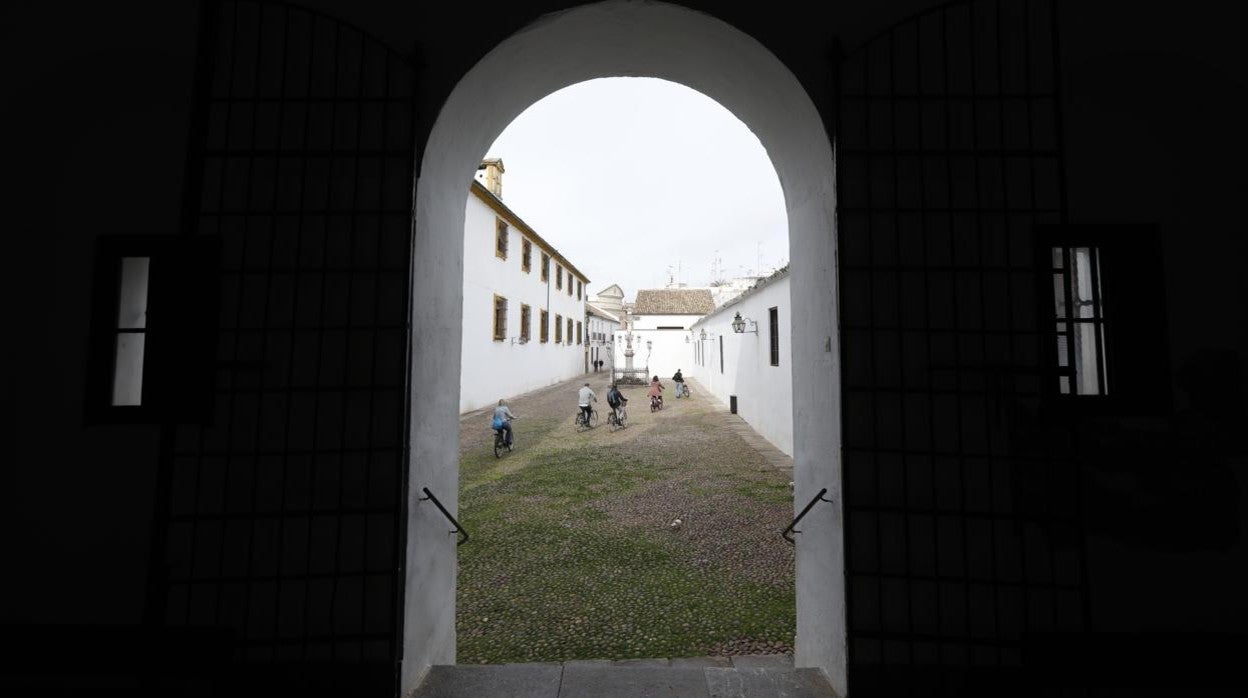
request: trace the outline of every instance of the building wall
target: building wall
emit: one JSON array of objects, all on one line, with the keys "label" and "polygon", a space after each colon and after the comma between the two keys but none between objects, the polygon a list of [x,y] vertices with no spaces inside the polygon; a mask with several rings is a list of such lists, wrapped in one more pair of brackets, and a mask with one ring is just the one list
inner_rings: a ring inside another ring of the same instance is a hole
[{"label": "building wall", "polygon": [[[470,193],[465,211],[462,358],[460,386],[460,412],[470,411],[525,392],[574,377],[584,371],[584,346],[576,344],[576,323],[581,322],[583,341],[585,312],[582,278],[582,299],[578,301],[574,282],[572,296],[567,293],[569,271],[563,269],[563,289],[555,287],[557,259],[551,259],[549,282],[541,282],[541,256],[544,250],[534,242],[532,248],[530,272],[521,269],[523,231],[509,222],[507,258],[502,259],[495,255],[495,233],[498,214],[474,195]],[[493,340],[493,303],[496,294],[508,299],[506,340]],[[531,306],[530,342],[521,343],[521,304]],[[549,342],[541,342],[541,310],[549,311]],[[555,322],[557,317],[563,321],[562,342],[556,343]],[[567,336],[567,318],[573,319],[572,337]]]},{"label": "building wall", "polygon": [[[602,371],[610,371],[614,365],[614,340],[615,332],[619,329],[620,323],[590,314],[587,314],[588,327],[586,336],[588,361],[592,362],[596,359],[604,361]],[[592,364],[590,370],[593,371]]]},{"label": "building wall", "polygon": [[[700,386],[727,404],[733,394],[737,397],[738,414],[760,434],[787,455],[793,456],[793,426],[790,295],[789,277],[785,275],[746,297],[721,308],[697,322],[693,327],[694,342],[688,346],[684,374],[695,379]],[[778,310],[779,366],[771,366],[769,324],[769,310],[772,306]],[[730,324],[738,312],[745,318],[756,320],[758,332],[735,333]],[[723,369],[720,362],[720,343],[723,347]],[[708,338],[700,339],[703,329]]]},{"label": "building wall", "polygon": [[653,330],[659,327],[678,326],[687,330],[702,315],[693,314],[689,315],[634,315],[633,328],[637,330]]}]

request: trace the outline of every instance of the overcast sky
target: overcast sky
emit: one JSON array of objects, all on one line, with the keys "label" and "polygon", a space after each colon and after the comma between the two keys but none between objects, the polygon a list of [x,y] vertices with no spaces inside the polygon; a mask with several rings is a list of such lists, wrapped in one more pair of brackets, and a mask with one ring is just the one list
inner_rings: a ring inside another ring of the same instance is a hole
[{"label": "overcast sky", "polygon": [[486,156],[504,160],[503,198],[507,205],[590,278],[593,294],[617,282],[631,301],[639,288],[663,288],[670,273],[689,286],[709,286],[715,257],[722,259],[723,279],[776,268],[788,262],[787,222],[782,192],[774,169],[760,142],[735,116],[711,99],[682,85],[650,78],[609,78],[580,83],[551,94],[526,110],[501,134]]}]

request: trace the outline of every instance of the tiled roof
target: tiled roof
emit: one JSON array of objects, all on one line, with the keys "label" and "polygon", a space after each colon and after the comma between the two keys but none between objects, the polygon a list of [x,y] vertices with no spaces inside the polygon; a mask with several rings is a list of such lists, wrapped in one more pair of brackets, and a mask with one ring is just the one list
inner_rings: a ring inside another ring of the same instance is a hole
[{"label": "tiled roof", "polygon": [[637,315],[671,314],[680,315],[702,315],[714,311],[715,307],[710,289],[652,289],[638,291],[632,312]]}]

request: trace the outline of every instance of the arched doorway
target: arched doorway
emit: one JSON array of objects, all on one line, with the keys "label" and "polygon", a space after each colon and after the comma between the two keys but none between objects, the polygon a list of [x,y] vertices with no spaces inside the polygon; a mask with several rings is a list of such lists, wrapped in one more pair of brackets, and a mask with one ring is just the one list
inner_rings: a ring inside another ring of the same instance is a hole
[{"label": "arched doorway", "polygon": [[443,106],[425,148],[417,182],[413,266],[412,341],[409,503],[403,657],[403,691],[413,688],[428,666],[455,661],[455,546],[440,511],[417,502],[426,486],[454,511],[458,476],[458,381],[460,376],[463,262],[464,190],[488,145],[520,112],[549,93],[578,82],[612,76],[656,77],[683,84],[719,102],[756,133],[771,159],[785,194],[792,262],[795,502],[804,502],[825,486],[835,504],[814,509],[804,521],[797,551],[797,665],[824,669],[838,692],[845,693],[846,662],[843,548],[840,513],[840,437],[839,402],[834,216],[835,173],[830,140],[817,109],[792,73],[757,41],[713,17],[673,5],[608,1],[549,16],[500,44],[463,77]]}]

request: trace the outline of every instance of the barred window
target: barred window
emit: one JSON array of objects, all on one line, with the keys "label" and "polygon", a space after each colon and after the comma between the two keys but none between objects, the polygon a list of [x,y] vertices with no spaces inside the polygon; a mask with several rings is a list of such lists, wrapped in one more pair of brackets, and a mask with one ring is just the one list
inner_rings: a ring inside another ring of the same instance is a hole
[{"label": "barred window", "polygon": [[547,310],[540,310],[540,316],[539,331],[541,343],[547,343],[549,340],[549,314]]},{"label": "barred window", "polygon": [[527,343],[530,339],[531,310],[529,305],[521,304],[520,329],[520,339],[522,343]]},{"label": "barred window", "polygon": [[1102,308],[1100,257],[1098,247],[1087,246],[1083,247],[1051,247],[1058,367],[1059,392],[1063,394],[1088,395],[1108,395],[1107,371],[1105,351],[1105,320]]},{"label": "barred window", "polygon": [[556,313],[555,326],[555,343],[562,343],[563,339],[562,326],[562,316]]},{"label": "barred window", "polygon": [[521,263],[522,271],[527,273],[531,271],[531,261],[532,243],[526,238],[522,240],[522,252]]}]

